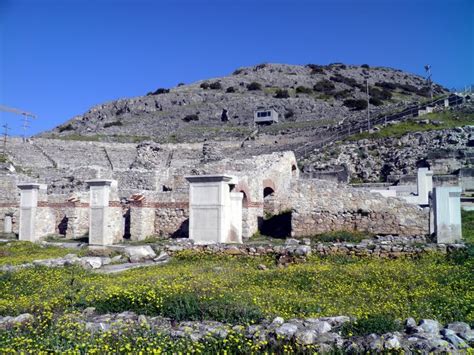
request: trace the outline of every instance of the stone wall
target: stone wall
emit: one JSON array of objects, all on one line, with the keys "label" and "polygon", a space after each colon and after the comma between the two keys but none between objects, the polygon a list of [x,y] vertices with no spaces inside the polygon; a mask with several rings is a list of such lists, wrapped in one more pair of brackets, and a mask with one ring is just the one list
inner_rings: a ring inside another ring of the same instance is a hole
[{"label": "stone wall", "polygon": [[387,234],[407,236],[428,234],[429,222],[429,212],[396,198],[386,198],[379,195],[352,188],[346,185],[336,184],[321,180],[298,180],[294,186],[294,202],[292,216],[292,235],[296,237],[308,236],[326,232],[342,230],[355,231],[364,231],[376,234]]},{"label": "stone wall", "polygon": [[89,193],[83,192],[72,195],[60,194],[53,194],[48,196],[48,201],[47,205],[51,210],[54,215],[55,234],[62,235],[69,239],[77,239],[88,235],[89,225]]}]

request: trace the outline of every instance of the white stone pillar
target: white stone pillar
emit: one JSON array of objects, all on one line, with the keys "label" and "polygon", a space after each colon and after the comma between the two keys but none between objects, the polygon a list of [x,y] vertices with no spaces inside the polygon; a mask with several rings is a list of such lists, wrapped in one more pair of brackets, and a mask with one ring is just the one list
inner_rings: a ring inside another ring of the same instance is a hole
[{"label": "white stone pillar", "polygon": [[[186,177],[190,184],[189,211],[190,209],[189,226],[189,236],[196,244],[225,243],[230,243],[241,242],[242,220],[242,195],[238,194],[234,195],[234,203],[232,203],[230,184],[234,184],[233,177],[224,175],[203,175],[199,176],[190,176]],[[240,225],[237,217],[232,217],[232,213],[237,213],[240,208]],[[237,196],[240,196],[240,207],[236,206]]]},{"label": "white stone pillar", "polygon": [[231,192],[230,195],[231,204],[230,207],[231,224],[230,226],[229,241],[235,243],[242,243],[242,226],[243,222],[242,213],[243,213],[242,208],[243,193],[239,192]]},{"label": "white stone pillar", "polygon": [[461,209],[460,198],[462,190],[461,187],[438,187],[434,189],[434,206],[435,210],[434,214],[435,220],[435,232],[437,243],[442,243],[447,244],[460,242],[462,238],[461,219]]},{"label": "white stone pillar", "polygon": [[429,194],[433,188],[433,172],[426,168],[419,168],[417,172],[417,185],[418,205],[429,205]]},{"label": "white stone pillar", "polygon": [[90,198],[89,231],[89,244],[100,245],[111,245],[120,242],[123,237],[123,223],[121,209],[117,196],[117,181],[113,180],[107,180],[95,179],[86,181],[90,189]]},{"label": "white stone pillar", "polygon": [[35,242],[39,240],[39,237],[36,231],[36,217],[38,204],[38,200],[39,190],[42,186],[41,184],[33,183],[25,183],[17,185],[20,190],[20,213],[19,236],[19,240],[26,241]]},{"label": "white stone pillar", "polygon": [[10,234],[13,232],[13,228],[12,217],[11,215],[5,215],[4,220],[4,233],[6,234]]}]

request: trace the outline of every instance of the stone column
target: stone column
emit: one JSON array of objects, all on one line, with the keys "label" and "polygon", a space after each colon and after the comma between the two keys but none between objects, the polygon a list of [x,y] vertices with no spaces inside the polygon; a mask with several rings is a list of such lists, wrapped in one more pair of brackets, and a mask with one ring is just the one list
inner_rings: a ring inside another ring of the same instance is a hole
[{"label": "stone column", "polygon": [[89,225],[89,244],[100,245],[111,245],[120,242],[123,237],[122,209],[121,209],[117,194],[117,182],[114,180],[107,180],[95,179],[86,181],[90,189],[90,202]]},{"label": "stone column", "polygon": [[429,194],[433,188],[433,171],[428,170],[428,168],[419,168],[417,172],[417,185],[418,205],[429,205]]},{"label": "stone column", "polygon": [[35,242],[39,240],[39,236],[36,230],[37,225],[36,221],[37,217],[38,197],[40,188],[45,188],[41,184],[33,183],[25,183],[17,185],[20,190],[20,213],[19,236],[19,240],[26,241]]},{"label": "stone column", "polygon": [[11,234],[13,231],[12,216],[10,215],[5,215],[4,220],[4,233],[7,234]]},{"label": "stone column", "polygon": [[155,209],[147,206],[146,202],[139,201],[130,203],[130,230],[131,240],[137,241],[144,240],[148,237],[152,236],[155,232]]},{"label": "stone column", "polygon": [[230,215],[231,219],[229,235],[228,238],[229,242],[238,243],[242,243],[242,231],[243,219],[242,217],[243,211],[242,207],[243,193],[239,192],[230,192],[230,199],[231,200],[230,207]]},{"label": "stone column", "polygon": [[[231,194],[231,184],[234,185],[233,177],[224,175],[203,175],[199,176],[190,176],[186,177],[190,184],[190,192],[189,207],[190,213],[189,222],[189,236],[196,244],[225,243],[230,243],[241,242],[242,218],[242,199],[241,194],[234,195],[234,203],[232,203]],[[240,208],[240,223],[232,217],[232,212],[237,213]],[[236,206],[238,195],[240,198],[240,207]]]},{"label": "stone column", "polygon": [[434,189],[434,216],[435,232],[437,243],[451,244],[460,242],[462,238],[461,219],[461,209],[460,198],[462,190],[460,187],[438,187]]}]

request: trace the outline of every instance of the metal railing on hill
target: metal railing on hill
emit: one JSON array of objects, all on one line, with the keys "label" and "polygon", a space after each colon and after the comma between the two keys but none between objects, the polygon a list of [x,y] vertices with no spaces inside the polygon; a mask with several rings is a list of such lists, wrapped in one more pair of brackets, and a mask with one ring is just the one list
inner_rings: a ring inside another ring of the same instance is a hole
[{"label": "metal railing on hill", "polygon": [[366,132],[377,125],[386,124],[389,122],[397,121],[401,121],[418,116],[419,110],[424,110],[428,107],[432,107],[444,105],[446,99],[449,99],[449,106],[457,106],[463,102],[463,98],[456,95],[446,95],[434,100],[413,106],[410,106],[399,112],[393,114],[382,116],[367,120],[356,122],[345,122],[339,125],[330,127],[322,132],[313,140],[294,149],[296,155],[306,156],[308,152],[312,151],[316,149],[320,149],[329,144],[349,137],[354,134]]}]

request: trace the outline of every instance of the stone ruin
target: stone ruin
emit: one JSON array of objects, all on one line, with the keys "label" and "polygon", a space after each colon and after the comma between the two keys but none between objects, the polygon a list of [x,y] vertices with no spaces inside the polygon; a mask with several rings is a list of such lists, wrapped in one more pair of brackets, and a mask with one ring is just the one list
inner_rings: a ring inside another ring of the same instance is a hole
[{"label": "stone ruin", "polygon": [[[455,243],[461,239],[459,190],[446,187],[432,188],[432,173],[425,169],[419,169],[417,195],[404,196],[394,189],[369,191],[327,181],[300,178],[295,156],[292,152],[281,152],[244,158],[223,158],[225,151],[218,154],[219,158],[203,159],[202,154],[209,155],[209,146],[161,146],[152,144],[139,146],[144,155],[134,157],[108,152],[111,166],[117,166],[116,159],[128,159],[127,168],[98,170],[100,176],[78,175],[75,188],[49,189],[43,184],[22,182],[18,174],[4,174],[0,176],[0,190],[4,192],[0,201],[0,231],[18,234],[20,240],[36,241],[50,235],[59,235],[67,239],[88,238],[90,244],[107,245],[120,243],[125,239],[140,241],[152,236],[165,238],[188,237],[198,243],[240,243],[258,232],[267,221],[282,215],[289,216],[279,224],[284,224],[286,236],[303,237],[337,230],[362,231],[380,235],[418,236],[436,233],[439,243]],[[48,176],[52,177],[56,167],[51,167]],[[65,163],[67,157],[60,155]]]}]

